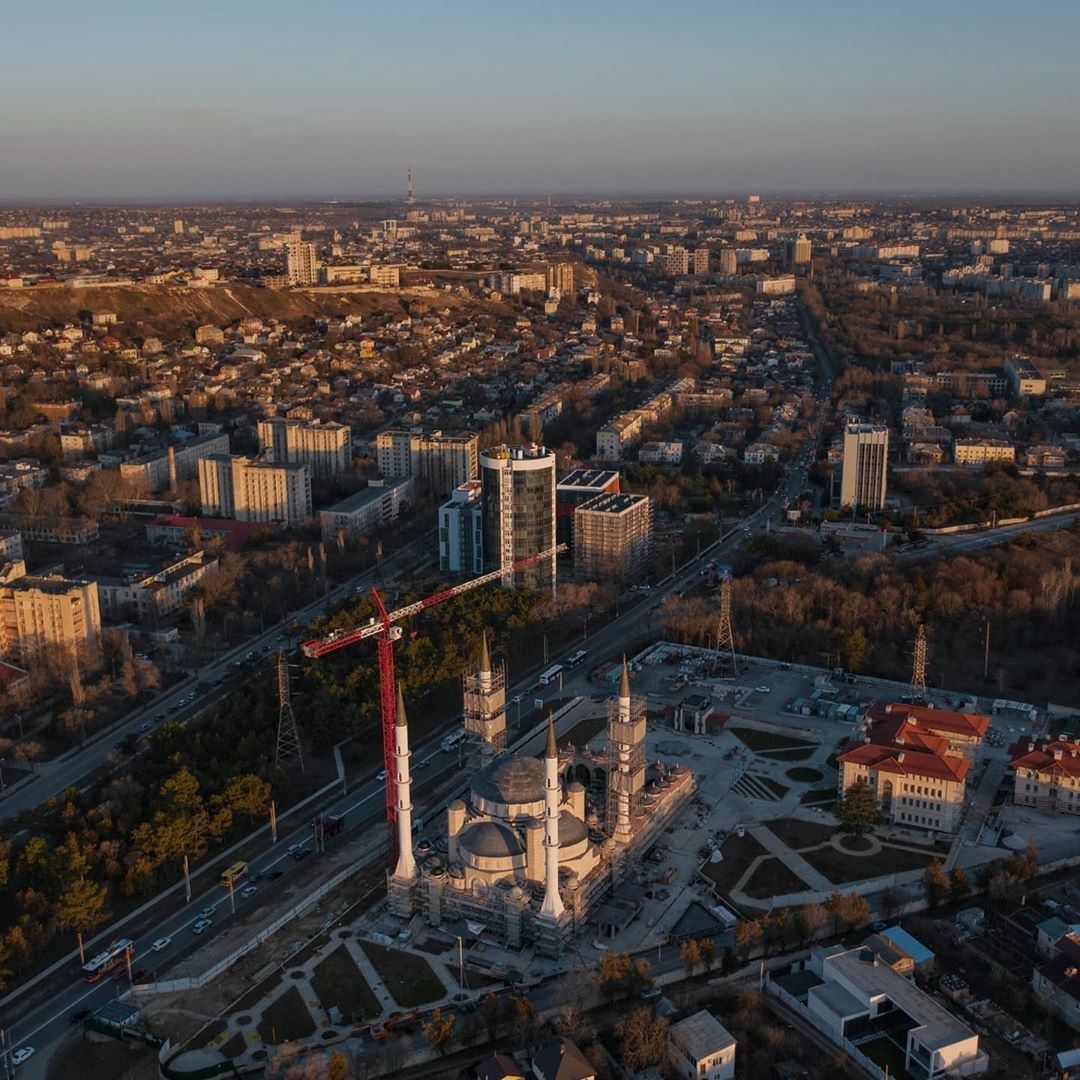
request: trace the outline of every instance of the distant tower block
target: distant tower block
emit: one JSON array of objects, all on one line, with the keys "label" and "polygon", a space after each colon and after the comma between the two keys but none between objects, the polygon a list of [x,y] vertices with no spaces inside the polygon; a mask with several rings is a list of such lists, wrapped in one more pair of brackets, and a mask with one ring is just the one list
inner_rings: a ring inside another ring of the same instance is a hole
[{"label": "distant tower block", "polygon": [[412,179],[411,166],[408,167],[407,174],[407,205],[412,206],[414,202]]},{"label": "distant tower block", "polygon": [[738,665],[733,632],[731,613],[731,580],[729,571],[724,571],[721,586],[720,616],[718,621],[716,647],[713,660],[713,675],[722,678],[738,678]]},{"label": "distant tower block", "polygon": [[628,666],[624,657],[620,685],[616,697],[608,702],[607,769],[608,776],[606,816],[606,831],[618,843],[628,843],[633,837],[635,821],[641,814],[642,793],[645,785],[645,746],[647,715],[647,698],[630,694]]},{"label": "distant tower block", "polygon": [[279,649],[278,658],[279,716],[276,752],[276,764],[280,767],[298,763],[302,771],[304,767],[300,740],[291,702],[289,673],[284,651]]},{"label": "distant tower block", "polygon": [[910,692],[913,702],[927,702],[926,672],[927,652],[927,638],[924,624],[920,623],[917,628],[913,657],[913,665]]},{"label": "distant tower block", "polygon": [[495,751],[504,750],[506,742],[506,677],[504,664],[493,665],[490,655],[486,631],[483,636],[477,671],[463,675],[464,723],[465,731],[476,735]]}]

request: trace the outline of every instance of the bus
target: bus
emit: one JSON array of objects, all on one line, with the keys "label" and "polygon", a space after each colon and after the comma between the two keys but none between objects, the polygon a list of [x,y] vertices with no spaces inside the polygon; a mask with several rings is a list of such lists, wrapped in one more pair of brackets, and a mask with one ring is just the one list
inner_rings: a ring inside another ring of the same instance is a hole
[{"label": "bus", "polygon": [[231,888],[239,881],[246,876],[248,867],[246,862],[240,861],[222,871],[220,878],[220,884],[224,887]]},{"label": "bus", "polygon": [[455,748],[463,741],[466,735],[466,731],[463,727],[455,730],[444,737],[440,744],[441,752],[450,752]]},{"label": "bus", "polygon": [[562,663],[553,665],[539,675],[538,682],[540,686],[545,686],[556,680],[564,669]]},{"label": "bus", "polygon": [[131,939],[120,939],[111,943],[99,954],[83,965],[84,980],[88,983],[95,983],[115,971],[125,963],[129,951],[133,949],[134,943]]},{"label": "bus", "polygon": [[587,654],[585,650],[578,650],[566,659],[565,666],[569,669],[575,668],[579,665],[586,659]]}]

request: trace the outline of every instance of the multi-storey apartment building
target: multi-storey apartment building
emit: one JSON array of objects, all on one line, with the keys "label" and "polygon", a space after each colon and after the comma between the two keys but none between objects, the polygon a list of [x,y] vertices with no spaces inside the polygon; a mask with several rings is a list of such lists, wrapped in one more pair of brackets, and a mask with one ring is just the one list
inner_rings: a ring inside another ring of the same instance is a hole
[{"label": "multi-storey apartment building", "polygon": [[200,550],[177,561],[150,575],[135,574],[122,578],[96,577],[100,609],[110,618],[119,619],[133,618],[141,622],[153,624],[178,610],[188,592],[197,586],[201,579],[218,567],[218,560]]},{"label": "multi-storey apartment building", "polygon": [[[556,544],[555,513],[556,492],[554,451],[533,444],[524,446],[499,445],[480,454],[480,476],[482,484],[484,534],[483,539],[485,564],[490,569],[504,568],[518,560],[553,548]],[[556,566],[554,557],[506,576],[504,583],[550,589],[555,583]]]},{"label": "multi-storey apartment building", "polygon": [[342,532],[348,537],[354,539],[371,533],[397,518],[403,509],[414,497],[415,480],[411,477],[370,481],[367,487],[326,509],[319,512],[319,521],[324,539],[332,539]]},{"label": "multi-storey apartment building", "polygon": [[266,460],[273,463],[300,463],[308,466],[313,480],[325,481],[348,470],[351,462],[351,427],[339,423],[276,417],[259,420],[258,425],[259,447],[266,452]]},{"label": "multi-storey apartment building", "polygon": [[147,494],[174,489],[177,482],[195,479],[199,471],[199,463],[203,458],[217,454],[229,454],[229,439],[227,434],[213,433],[195,437],[163,449],[156,450],[120,464],[119,468],[121,476],[130,483],[136,491]]},{"label": "multi-storey apartment building", "polygon": [[428,433],[400,430],[390,430],[379,433],[376,439],[376,451],[378,468],[381,475],[388,478],[396,478],[412,476],[427,484],[435,495],[445,495],[478,475],[478,437],[471,433],[444,434],[441,430]]},{"label": "multi-storey apartment building", "polygon": [[199,461],[199,483],[203,512],[211,516],[229,517],[244,521],[284,521],[294,525],[302,524],[312,517],[311,480],[308,466],[297,463],[274,464],[234,455],[213,455]]},{"label": "multi-storey apartment building", "polygon": [[29,663],[46,648],[52,646],[77,657],[80,667],[96,664],[100,649],[101,627],[97,585],[92,581],[66,579],[60,576],[38,577],[20,576],[0,583],[0,652],[21,664]]},{"label": "multi-storey apartment building", "polygon": [[318,279],[319,265],[314,244],[297,240],[289,241],[286,245],[286,275],[289,285],[306,286],[316,285]]},{"label": "multi-storey apartment building", "polygon": [[573,516],[574,530],[574,572],[586,578],[643,581],[647,574],[651,552],[652,528],[651,504],[648,496],[623,493],[604,493],[577,506]]},{"label": "multi-storey apartment building", "polygon": [[1027,356],[1016,354],[1007,357],[1004,364],[1004,373],[1014,394],[1019,397],[1038,396],[1046,393],[1047,379],[1037,365]]},{"label": "multi-storey apartment building", "polygon": [[618,493],[620,489],[620,476],[617,470],[575,469],[556,484],[556,535],[559,543],[565,543],[572,548],[574,539],[573,519],[576,508],[583,503],[605,493]]},{"label": "multi-storey apartment building", "polygon": [[440,571],[448,573],[467,573],[477,575],[483,572],[484,564],[482,496],[482,483],[478,480],[470,480],[454,489],[449,500],[440,506],[438,512],[439,555]]},{"label": "multi-storey apartment building", "polygon": [[1080,814],[1080,742],[1062,738],[1048,740],[1024,739],[1010,748],[1012,767],[1014,771],[1014,802],[1019,805],[1068,814]]},{"label": "multi-storey apartment building", "polygon": [[846,426],[844,435],[840,501],[842,506],[883,509],[885,505],[889,432],[885,424],[851,422]]}]

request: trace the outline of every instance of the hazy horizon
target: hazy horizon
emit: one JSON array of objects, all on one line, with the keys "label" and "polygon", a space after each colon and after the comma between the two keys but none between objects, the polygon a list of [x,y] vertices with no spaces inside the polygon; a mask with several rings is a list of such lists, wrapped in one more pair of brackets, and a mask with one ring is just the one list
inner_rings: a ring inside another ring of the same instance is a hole
[{"label": "hazy horizon", "polygon": [[710,198],[750,191],[780,197],[1075,199],[1080,171],[1080,74],[1071,54],[1080,33],[1080,5],[1051,0],[1035,14],[1001,2],[878,6],[835,1],[812,7],[779,0],[761,14],[734,4],[686,2],[661,9],[634,1],[576,7],[559,1],[529,13],[486,2],[451,9],[423,0],[399,9],[358,10],[337,0],[308,3],[146,5],[132,0],[105,0],[96,7],[54,0],[8,12],[9,49],[0,77],[6,107],[0,116],[0,203],[14,204],[373,200],[402,197],[410,164],[417,197],[568,198]]}]

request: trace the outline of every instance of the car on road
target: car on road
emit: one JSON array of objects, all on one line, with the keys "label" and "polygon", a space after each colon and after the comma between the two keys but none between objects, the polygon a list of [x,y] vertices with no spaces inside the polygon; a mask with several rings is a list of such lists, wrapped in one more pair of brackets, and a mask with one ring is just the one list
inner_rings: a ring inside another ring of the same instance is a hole
[{"label": "car on road", "polygon": [[293,857],[296,861],[301,861],[307,857],[312,853],[311,849],[306,847],[300,847],[292,853]]},{"label": "car on road", "polygon": [[153,729],[153,724],[148,721],[140,725],[137,730],[139,734],[145,734],[149,732]]},{"label": "car on road", "polygon": [[288,846],[287,850],[287,854],[295,856],[297,852],[303,849],[304,845],[301,841]]},{"label": "car on road", "polygon": [[162,712],[157,714],[154,718],[154,722],[158,723],[163,722],[166,718],[166,713]]},{"label": "car on road", "polygon": [[388,770],[384,768],[376,775],[375,779],[380,782],[384,781],[388,775]]},{"label": "car on road", "polygon": [[163,937],[153,941],[151,948],[153,952],[160,952],[167,948],[171,945],[172,941],[171,937]]},{"label": "car on road", "polygon": [[202,934],[208,927],[212,925],[212,920],[209,918],[199,918],[194,923],[192,927],[193,933],[198,934]]},{"label": "car on road", "polygon": [[239,891],[241,898],[247,898],[253,895],[258,891],[256,885],[249,884]]},{"label": "car on road", "polygon": [[771,688],[768,686],[763,684],[755,687],[755,691],[762,694],[766,694],[771,692]]},{"label": "car on road", "polygon": [[92,1009],[84,1007],[68,1015],[68,1022],[74,1024],[78,1023],[89,1017],[92,1013]]},{"label": "car on road", "polygon": [[29,1060],[35,1053],[35,1048],[32,1046],[23,1046],[12,1052],[11,1057],[12,1063],[17,1066],[22,1064]]},{"label": "car on road", "polygon": [[212,917],[215,911],[215,906],[207,906],[198,911],[199,918],[208,918]]}]

